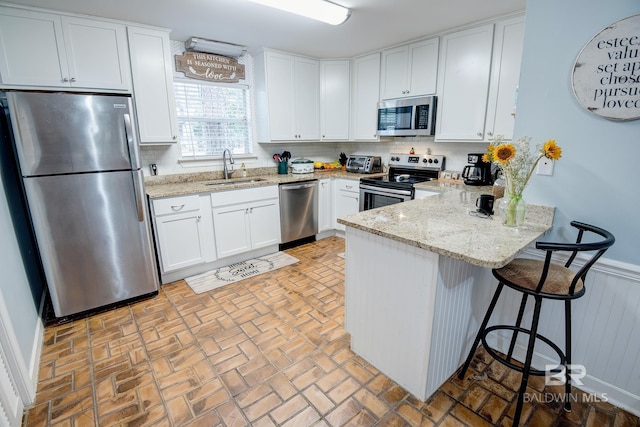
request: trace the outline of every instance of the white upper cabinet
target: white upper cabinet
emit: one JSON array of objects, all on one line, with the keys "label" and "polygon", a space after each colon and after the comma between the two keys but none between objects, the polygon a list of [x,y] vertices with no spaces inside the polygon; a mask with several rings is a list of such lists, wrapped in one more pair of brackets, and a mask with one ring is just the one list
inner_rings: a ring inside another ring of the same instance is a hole
[{"label": "white upper cabinet", "polygon": [[349,136],[350,108],[350,62],[347,60],[336,60],[334,61],[321,61],[320,66],[320,113],[321,135],[321,140],[348,140]]},{"label": "white upper cabinet", "polygon": [[520,69],[523,48],[525,21],[523,16],[496,23],[495,32],[492,66],[485,131],[485,140],[490,140],[496,135],[501,135],[507,140],[512,139],[515,119],[515,102],[516,94],[519,83]]},{"label": "white upper cabinet", "polygon": [[354,59],[354,67],[353,78],[354,84],[353,92],[352,139],[357,140],[378,140],[377,131],[377,104],[379,99],[380,89],[380,52]]},{"label": "white upper cabinet", "polygon": [[164,144],[177,142],[177,116],[173,85],[173,65],[168,31],[164,31],[131,26],[127,28],[134,90],[134,100],[138,124],[139,140],[141,144]]},{"label": "white upper cabinet", "polygon": [[484,140],[484,130],[492,54],[493,24],[490,24],[443,36],[439,71],[438,86],[439,100],[436,130],[436,140],[457,140],[480,141]]},{"label": "white upper cabinet", "polygon": [[267,51],[257,56],[255,61],[256,81],[256,93],[258,108],[258,140],[262,142],[275,141],[320,140],[319,96],[320,90],[319,61],[278,52]]},{"label": "white upper cabinet", "polygon": [[103,21],[4,7],[0,7],[0,74],[3,86],[14,87],[50,87],[86,90],[97,89],[124,91],[130,90],[130,77],[126,31],[125,26]]},{"label": "white upper cabinet", "polygon": [[383,51],[382,55],[381,78],[381,99],[387,99],[435,94],[436,90],[439,38],[431,39]]},{"label": "white upper cabinet", "polygon": [[311,59],[299,57],[295,57],[294,77],[295,87],[295,126],[296,130],[295,135],[295,139],[300,140],[320,140],[320,116],[319,112],[320,104],[320,74],[319,61]]}]

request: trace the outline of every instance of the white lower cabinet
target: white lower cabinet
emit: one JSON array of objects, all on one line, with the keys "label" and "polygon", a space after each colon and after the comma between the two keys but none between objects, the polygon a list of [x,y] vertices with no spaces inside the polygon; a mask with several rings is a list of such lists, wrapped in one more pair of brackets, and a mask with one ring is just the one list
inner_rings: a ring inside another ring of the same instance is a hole
[{"label": "white lower cabinet", "polygon": [[159,253],[160,264],[162,273],[170,272],[195,265],[213,261],[216,259],[213,235],[213,226],[208,196],[191,195],[185,196],[173,197],[153,200],[152,205],[154,220],[156,241]]},{"label": "white lower cabinet", "polygon": [[332,212],[333,203],[332,202],[331,179],[319,179],[318,194],[318,232],[328,231],[334,228],[333,223],[334,222]]},{"label": "white lower cabinet", "polygon": [[212,193],[211,200],[213,214],[214,232],[218,258],[222,258],[280,243],[280,220],[278,190],[277,186],[255,188]]},{"label": "white lower cabinet", "polygon": [[[335,214],[334,218],[338,218],[344,216],[359,212],[359,181],[347,179],[338,179],[334,181],[335,185],[334,198],[334,210]],[[334,228],[343,231],[345,230],[345,226],[335,221]]]}]

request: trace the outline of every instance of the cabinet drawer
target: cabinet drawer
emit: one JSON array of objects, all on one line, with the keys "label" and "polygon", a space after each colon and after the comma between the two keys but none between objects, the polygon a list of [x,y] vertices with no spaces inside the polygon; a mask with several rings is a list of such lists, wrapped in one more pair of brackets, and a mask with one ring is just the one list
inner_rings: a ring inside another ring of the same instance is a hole
[{"label": "cabinet drawer", "polygon": [[157,216],[187,212],[192,211],[196,211],[200,209],[199,196],[197,195],[190,195],[188,196],[174,197],[162,199],[157,199],[153,200],[153,204],[154,214]]},{"label": "cabinet drawer", "polygon": [[224,191],[216,191],[211,193],[211,201],[212,207],[226,206],[241,203],[247,203],[255,201],[276,198],[278,198],[278,187],[274,185],[243,189],[239,189]]},{"label": "cabinet drawer", "polygon": [[340,191],[357,192],[359,192],[359,181],[357,180],[349,180],[341,179],[336,182],[336,189]]}]

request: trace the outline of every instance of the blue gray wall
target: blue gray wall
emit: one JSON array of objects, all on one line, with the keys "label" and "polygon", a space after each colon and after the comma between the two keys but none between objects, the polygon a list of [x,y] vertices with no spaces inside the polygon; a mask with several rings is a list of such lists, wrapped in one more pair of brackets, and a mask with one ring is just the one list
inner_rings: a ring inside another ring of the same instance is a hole
[{"label": "blue gray wall", "polygon": [[598,0],[532,0],[527,2],[525,39],[516,122],[516,136],[529,135],[538,143],[554,138],[563,149],[563,158],[555,164],[553,176],[533,176],[523,196],[529,202],[557,206],[554,227],[549,240],[569,234],[569,221],[574,219],[600,226],[611,231],[616,237],[616,242],[605,257],[640,266],[640,191],[638,174],[640,170],[640,120],[617,122],[606,120],[583,109],[573,95],[571,80],[573,65],[583,46],[606,26],[623,18],[640,13],[640,3],[636,0],[613,0],[606,2]]}]

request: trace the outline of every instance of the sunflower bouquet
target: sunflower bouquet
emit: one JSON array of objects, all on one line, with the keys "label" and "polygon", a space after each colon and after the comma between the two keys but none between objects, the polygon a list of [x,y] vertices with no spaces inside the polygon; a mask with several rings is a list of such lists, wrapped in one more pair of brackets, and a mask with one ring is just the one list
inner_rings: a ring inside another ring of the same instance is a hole
[{"label": "sunflower bouquet", "polygon": [[505,142],[499,134],[488,147],[483,157],[483,162],[493,162],[502,170],[505,181],[505,199],[502,203],[509,203],[505,208],[505,225],[514,226],[522,224],[524,217],[524,203],[522,199],[522,194],[538,163],[544,157],[553,160],[561,159],[562,150],[554,140],[548,140],[533,153],[530,150],[531,137],[522,137],[512,143]]}]

